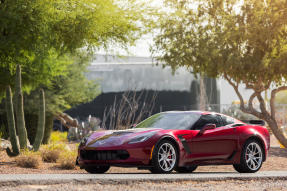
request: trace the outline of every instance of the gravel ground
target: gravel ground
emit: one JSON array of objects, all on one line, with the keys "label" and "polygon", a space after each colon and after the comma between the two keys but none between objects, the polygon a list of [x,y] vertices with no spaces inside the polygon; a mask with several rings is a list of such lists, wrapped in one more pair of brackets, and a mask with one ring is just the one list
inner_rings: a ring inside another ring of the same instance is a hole
[{"label": "gravel ground", "polygon": [[[43,163],[39,169],[22,168],[18,167],[14,164],[14,158],[7,157],[6,151],[0,151],[0,174],[56,174],[71,174],[86,173],[86,171],[81,169],[77,168],[73,170],[63,170],[57,167],[57,163]],[[279,171],[287,170],[287,149],[283,149],[279,147],[278,141],[271,135],[271,146],[268,157],[266,162],[264,162],[262,167],[260,171],[272,171],[281,170]],[[201,166],[197,168],[196,172],[234,172],[234,168],[230,165],[220,166]],[[136,168],[125,168],[113,167],[106,173],[150,173],[146,170],[139,170]]]},{"label": "gravel ground", "polygon": [[[215,191],[229,190],[238,191],[252,190],[257,191],[266,191],[287,190],[287,180],[243,180],[231,179],[233,180],[205,181],[188,181],[166,182],[144,182],[140,181],[120,182],[115,182],[111,183],[103,182],[86,184],[78,182],[60,184],[42,185],[21,185],[13,184],[5,186],[0,186],[0,191],[35,191],[46,190],[57,191],[55,190],[64,191],[98,190],[100,191],[105,190],[114,191],[143,191],[147,190],[151,191],[158,190],[164,190],[183,191],[187,190],[194,191],[210,190]],[[56,163],[43,163],[39,169],[28,169],[17,167],[13,164],[14,159],[7,156],[5,151],[0,151],[0,174],[51,174],[58,173],[64,174],[87,173],[83,170],[77,168],[73,170],[62,170],[58,168]],[[282,171],[287,170],[287,149],[280,149],[278,143],[273,137],[271,140],[271,147],[267,160],[263,165],[261,171],[274,171],[278,170]],[[205,166],[197,168],[196,172],[234,172],[233,166]],[[117,174],[126,173],[147,173],[148,171],[141,170],[141,172],[135,168],[121,168],[113,167],[107,172]]]},{"label": "gravel ground", "polygon": [[143,191],[150,190],[148,191],[162,190],[185,191],[200,191],[205,190],[220,191],[224,190],[243,191],[249,190],[260,191],[280,191],[287,190],[287,180],[281,180],[257,181],[228,180],[230,181],[209,181],[205,182],[199,181],[192,181],[170,182],[133,182],[125,183],[109,184],[105,183],[89,184],[67,184],[45,185],[24,185],[16,187],[7,186],[5,187],[1,187],[1,191],[37,191],[41,190],[54,191],[84,191],[89,190],[100,191],[104,190],[115,191]]}]

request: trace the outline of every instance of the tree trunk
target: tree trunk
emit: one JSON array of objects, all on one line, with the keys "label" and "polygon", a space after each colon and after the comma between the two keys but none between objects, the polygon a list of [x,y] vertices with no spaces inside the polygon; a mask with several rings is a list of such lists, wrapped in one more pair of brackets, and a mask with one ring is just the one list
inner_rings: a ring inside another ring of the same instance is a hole
[{"label": "tree trunk", "polygon": [[280,128],[275,120],[269,119],[267,120],[266,121],[272,131],[274,135],[281,144],[284,145],[285,148],[287,148],[287,140],[283,133],[283,132]]},{"label": "tree trunk", "polygon": [[206,91],[204,81],[204,77],[202,76],[200,76],[200,102],[199,109],[203,111],[207,110],[206,109],[206,103],[207,101],[206,96],[207,98],[206,94]]},{"label": "tree trunk", "polygon": [[[271,96],[269,104],[270,104],[270,110],[269,112],[265,104],[265,101],[262,96],[261,93],[269,88],[270,88],[270,83],[266,85],[260,83],[259,81],[257,85],[248,85],[249,89],[253,89],[254,93],[249,97],[248,105],[246,106],[244,103],[243,97],[239,91],[239,84],[238,82],[234,82],[226,75],[224,75],[224,77],[234,89],[236,93],[240,100],[240,108],[244,113],[248,113],[253,115],[260,119],[266,121],[275,136],[280,143],[286,148],[287,148],[287,139],[284,134],[282,130],[278,126],[275,116],[276,116],[275,111],[275,99],[276,93],[283,90],[287,90],[287,86],[282,86],[272,90],[271,92]],[[260,104],[260,110],[255,109],[253,106],[253,101],[256,97],[257,98]]]}]

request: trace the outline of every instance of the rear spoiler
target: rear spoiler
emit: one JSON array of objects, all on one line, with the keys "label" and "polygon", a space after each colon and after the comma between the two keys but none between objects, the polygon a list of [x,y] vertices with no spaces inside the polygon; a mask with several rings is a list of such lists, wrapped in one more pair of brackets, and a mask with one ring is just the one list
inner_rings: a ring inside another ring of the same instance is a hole
[{"label": "rear spoiler", "polygon": [[243,122],[248,124],[255,125],[265,126],[265,121],[261,120],[240,120]]}]

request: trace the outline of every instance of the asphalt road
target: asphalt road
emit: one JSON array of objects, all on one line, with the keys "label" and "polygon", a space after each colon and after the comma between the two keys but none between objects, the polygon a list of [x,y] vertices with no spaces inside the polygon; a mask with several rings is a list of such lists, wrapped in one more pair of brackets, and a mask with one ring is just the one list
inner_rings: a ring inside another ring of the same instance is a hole
[{"label": "asphalt road", "polygon": [[251,180],[266,179],[287,180],[287,171],[262,171],[257,173],[249,174],[242,174],[234,172],[201,173],[181,174],[176,173],[170,174],[104,174],[0,174],[0,186],[10,185],[33,184],[47,184],[70,183],[88,183],[111,182],[120,182],[141,181],[145,181],[160,182],[164,181],[168,182],[177,181],[199,181],[222,180]]}]

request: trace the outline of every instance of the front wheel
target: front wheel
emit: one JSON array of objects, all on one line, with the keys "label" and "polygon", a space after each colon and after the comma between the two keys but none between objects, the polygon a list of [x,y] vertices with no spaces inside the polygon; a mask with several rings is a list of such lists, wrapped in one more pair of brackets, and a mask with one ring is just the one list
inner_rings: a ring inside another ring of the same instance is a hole
[{"label": "front wheel", "polygon": [[175,167],[177,166],[178,160],[178,155],[176,147],[172,142],[167,140],[163,140],[157,145],[153,152],[152,159],[152,161],[153,167],[149,170],[153,173],[168,173],[172,172]]},{"label": "front wheel", "polygon": [[236,171],[237,171],[240,173],[254,173],[258,171],[261,167],[263,162],[263,150],[258,141],[254,140],[248,140],[245,144],[242,151],[241,155],[240,164],[235,164],[233,165]]},{"label": "front wheel", "polygon": [[107,172],[109,170],[110,166],[94,166],[92,167],[86,167],[85,169],[88,173],[95,174],[101,174]]}]

